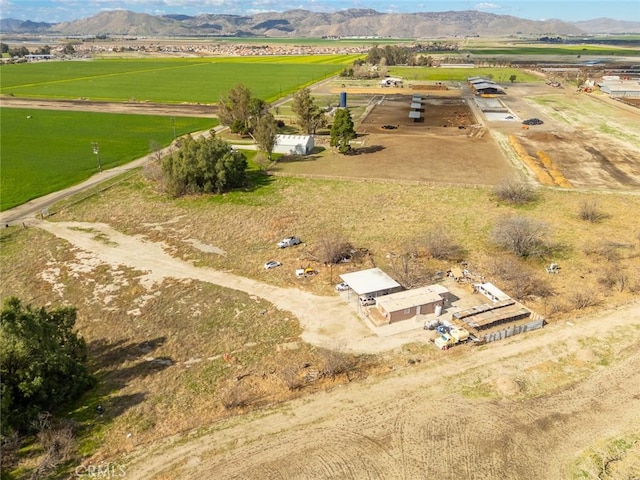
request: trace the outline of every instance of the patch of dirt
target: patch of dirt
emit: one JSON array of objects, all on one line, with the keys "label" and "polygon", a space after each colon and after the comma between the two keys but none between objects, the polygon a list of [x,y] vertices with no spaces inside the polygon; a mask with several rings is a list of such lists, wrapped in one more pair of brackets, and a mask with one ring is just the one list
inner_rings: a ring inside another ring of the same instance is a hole
[{"label": "patch of dirt", "polygon": [[2,103],[3,107],[55,110],[88,111],[107,113],[119,113],[153,115],[168,115],[198,117],[211,117],[216,115],[218,108],[214,105],[190,104],[162,104],[142,102],[98,102],[83,100],[50,100],[17,98],[2,96]]}]

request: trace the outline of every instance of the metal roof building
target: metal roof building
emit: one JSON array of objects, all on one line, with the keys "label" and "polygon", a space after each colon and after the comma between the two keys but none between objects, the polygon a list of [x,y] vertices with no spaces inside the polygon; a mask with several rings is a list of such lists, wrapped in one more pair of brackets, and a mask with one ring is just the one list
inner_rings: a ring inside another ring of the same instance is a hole
[{"label": "metal roof building", "polygon": [[613,97],[621,97],[640,98],[640,80],[624,80],[617,76],[608,76],[603,78],[603,82],[598,82],[601,91],[608,94]]},{"label": "metal roof building", "polygon": [[339,275],[342,280],[349,285],[350,288],[359,295],[366,295],[379,296],[388,294],[402,289],[401,285],[379,268],[373,268],[365,270],[342,274]]},{"label": "metal roof building", "polygon": [[276,141],[273,152],[288,155],[307,155],[314,149],[314,140],[312,135],[276,135]]}]

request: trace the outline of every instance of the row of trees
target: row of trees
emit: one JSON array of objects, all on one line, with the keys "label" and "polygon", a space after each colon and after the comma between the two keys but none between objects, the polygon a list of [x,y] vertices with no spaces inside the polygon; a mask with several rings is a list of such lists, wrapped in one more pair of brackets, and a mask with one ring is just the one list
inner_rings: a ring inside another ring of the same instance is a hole
[{"label": "row of trees", "polygon": [[[247,160],[244,155],[233,150],[229,144],[217,137],[213,131],[208,138],[193,139],[190,135],[179,141],[178,148],[162,159],[160,172],[165,191],[175,197],[187,194],[210,193],[219,193],[242,186],[247,180],[246,172]],[[219,117],[222,124],[227,125],[232,133],[251,137],[266,158],[266,164],[270,163],[276,143],[276,136],[283,123],[276,120],[269,110],[270,104],[254,96],[250,89],[239,83],[221,97],[219,103]],[[329,120],[325,112],[317,105],[308,88],[303,88],[293,96],[292,109],[296,115],[302,132],[311,135],[316,134],[319,129],[327,127]],[[344,154],[351,150],[350,141],[356,136],[353,120],[348,109],[338,109],[335,113],[330,132],[331,139],[330,144]]]}]

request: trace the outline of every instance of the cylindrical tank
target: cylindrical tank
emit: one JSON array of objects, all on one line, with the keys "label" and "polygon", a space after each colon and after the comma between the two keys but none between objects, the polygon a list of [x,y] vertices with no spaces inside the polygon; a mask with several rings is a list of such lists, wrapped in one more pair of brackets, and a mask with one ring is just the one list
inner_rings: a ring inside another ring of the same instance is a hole
[{"label": "cylindrical tank", "polygon": [[341,108],[346,108],[347,106],[347,92],[343,92],[345,91],[341,92],[340,93],[339,107]]},{"label": "cylindrical tank", "polygon": [[439,317],[441,315],[442,311],[442,305],[439,305],[439,304],[435,306],[435,313],[434,311],[435,317]]}]

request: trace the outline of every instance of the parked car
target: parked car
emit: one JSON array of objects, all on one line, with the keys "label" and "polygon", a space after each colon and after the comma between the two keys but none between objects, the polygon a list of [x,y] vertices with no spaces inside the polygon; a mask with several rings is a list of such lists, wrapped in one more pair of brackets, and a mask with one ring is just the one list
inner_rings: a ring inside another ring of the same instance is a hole
[{"label": "parked car", "polygon": [[372,296],[368,295],[364,295],[359,297],[359,302],[361,306],[368,306],[375,305],[376,303],[376,299]]},{"label": "parked car", "polygon": [[341,282],[335,286],[335,289],[338,291],[345,291],[349,290],[350,287],[349,286],[346,282]]},{"label": "parked car", "polygon": [[264,264],[265,271],[266,270],[268,270],[276,268],[282,265],[282,263],[278,261],[272,260],[268,261]]},{"label": "parked car", "polygon": [[294,236],[290,236],[283,239],[279,242],[278,241],[277,246],[280,248],[284,248],[300,244],[302,243],[300,239]]}]

